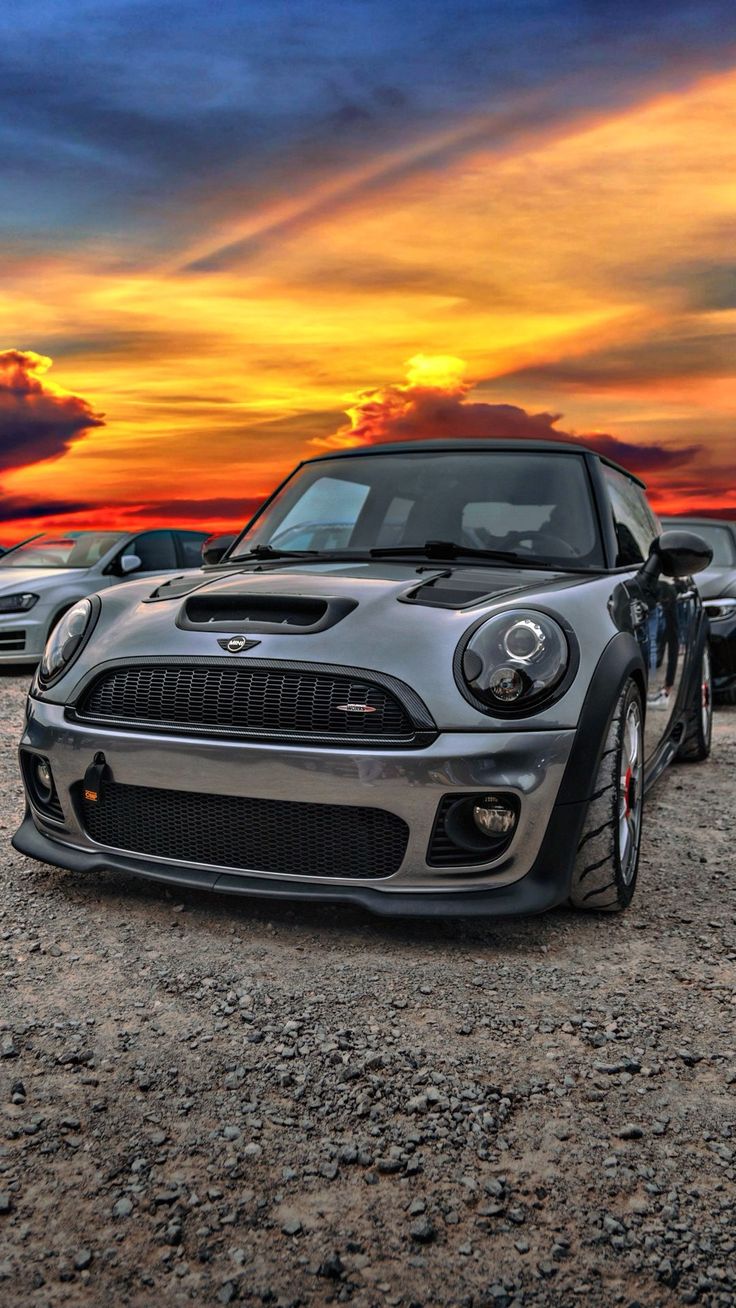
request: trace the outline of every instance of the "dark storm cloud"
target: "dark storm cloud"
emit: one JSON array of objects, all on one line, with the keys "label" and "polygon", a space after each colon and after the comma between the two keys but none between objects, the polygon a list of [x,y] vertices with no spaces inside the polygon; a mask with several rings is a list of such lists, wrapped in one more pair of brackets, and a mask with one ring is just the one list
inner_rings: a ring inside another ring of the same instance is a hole
[{"label": "dark storm cloud", "polygon": [[127,514],[132,517],[141,516],[148,518],[160,514],[165,521],[185,520],[202,523],[212,520],[227,519],[243,525],[250,519],[266,497],[261,497],[220,497],[179,499],[136,506],[127,510]]},{"label": "dark storm cloud", "polygon": [[265,497],[220,497],[175,499],[148,503],[120,502],[108,505],[89,499],[67,500],[48,500],[18,495],[0,495],[0,522],[35,520],[94,512],[98,520],[101,511],[107,510],[114,525],[124,530],[128,525],[131,531],[140,528],[139,519],[145,519],[146,526],[156,521],[159,525],[186,523],[206,529],[208,521],[228,520],[242,526],[251,518]]},{"label": "dark storm cloud", "polygon": [[569,441],[586,446],[640,475],[676,468],[689,463],[702,448],[696,444],[675,447],[655,442],[628,441],[607,433],[569,433],[557,426],[562,415],[549,412],[530,413],[521,407],[509,404],[492,404],[467,399],[470,385],[460,381],[446,389],[439,386],[398,384],[363,393],[351,413],[351,422],[326,440],[318,439],[313,442],[316,447],[341,448],[348,444],[372,444],[433,439],[493,439]]},{"label": "dark storm cloud", "polygon": [[52,361],[32,351],[11,349],[0,352],[0,470],[32,464],[61,455],[73,441],[92,428],[104,426],[104,416],[94,412],[86,400],[72,394],[61,392],[47,383],[44,376]]},{"label": "dark storm cloud", "polygon": [[84,501],[48,501],[20,496],[11,496],[3,494],[0,498],[0,522],[11,522],[35,518],[41,519],[48,517],[66,515],[89,509],[93,506]]}]

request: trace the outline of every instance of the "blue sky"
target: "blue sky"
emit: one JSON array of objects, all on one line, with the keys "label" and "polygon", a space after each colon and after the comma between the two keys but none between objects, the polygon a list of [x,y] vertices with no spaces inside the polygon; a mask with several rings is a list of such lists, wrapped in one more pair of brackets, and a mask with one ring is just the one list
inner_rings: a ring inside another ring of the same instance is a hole
[{"label": "blue sky", "polygon": [[[3,157],[1,231],[23,241],[53,238],[60,246],[119,231],[148,249],[196,227],[202,195],[217,186],[223,210],[257,204],[263,185],[271,194],[302,186],[305,176],[337,171],[385,148],[419,139],[481,111],[510,117],[493,126],[497,145],[513,130],[521,104],[525,122],[568,117],[629,102],[645,88],[676,86],[692,78],[699,68],[715,70],[734,61],[736,7],[731,3],[678,0],[494,3],[349,0],[194,3],[50,3],[6,8],[0,20],[0,140]],[[176,202],[192,207],[191,223]]]},{"label": "blue sky", "polygon": [[41,1],[0,11],[0,490],[20,533],[40,514],[76,526],[156,517],[169,502],[173,520],[225,526],[239,499],[256,500],[316,443],[347,442],[369,406],[384,432],[394,409],[426,421],[436,405],[464,430],[509,419],[595,439],[647,472],[660,505],[736,508],[733,433],[736,422],[736,157],[736,4],[731,0],[529,0],[525,3],[397,0],[221,0],[218,4]]}]

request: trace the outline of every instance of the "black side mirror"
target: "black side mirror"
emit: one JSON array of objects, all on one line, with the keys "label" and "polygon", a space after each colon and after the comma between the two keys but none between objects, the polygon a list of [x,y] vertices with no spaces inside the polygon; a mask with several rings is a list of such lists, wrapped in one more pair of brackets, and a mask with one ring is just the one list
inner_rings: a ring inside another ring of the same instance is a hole
[{"label": "black side mirror", "polygon": [[653,541],[644,570],[649,573],[663,574],[674,579],[682,579],[701,572],[711,564],[713,555],[712,549],[701,537],[690,531],[677,529],[665,531]]},{"label": "black side mirror", "polygon": [[235,540],[237,536],[232,535],[218,535],[209,537],[202,545],[202,558],[204,564],[212,566],[219,563]]}]

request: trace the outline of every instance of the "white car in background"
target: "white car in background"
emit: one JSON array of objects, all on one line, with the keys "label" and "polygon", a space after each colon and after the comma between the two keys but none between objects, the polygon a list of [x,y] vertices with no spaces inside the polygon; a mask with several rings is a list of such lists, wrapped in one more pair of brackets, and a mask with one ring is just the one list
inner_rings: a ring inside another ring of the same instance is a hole
[{"label": "white car in background", "polygon": [[209,533],[186,530],[156,529],[133,535],[128,532],[102,531],[75,531],[37,536],[0,555],[0,664],[36,664],[40,659],[50,632],[64,613],[80,599],[126,580],[199,567],[201,563],[201,548]]}]

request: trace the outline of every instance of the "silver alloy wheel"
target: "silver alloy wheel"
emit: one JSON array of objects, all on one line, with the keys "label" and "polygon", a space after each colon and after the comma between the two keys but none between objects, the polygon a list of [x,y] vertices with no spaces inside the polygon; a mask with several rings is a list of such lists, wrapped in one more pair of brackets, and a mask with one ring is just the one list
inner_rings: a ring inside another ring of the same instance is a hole
[{"label": "silver alloy wheel", "polygon": [[631,883],[636,867],[641,824],[642,802],[642,767],[643,739],[641,714],[637,703],[631,703],[627,710],[621,747],[619,771],[619,792],[618,815],[619,853],[622,878],[627,885]]},{"label": "silver alloy wheel", "polygon": [[706,643],[703,653],[701,668],[701,709],[702,731],[705,744],[709,747],[712,729],[712,686],[710,652]]}]

